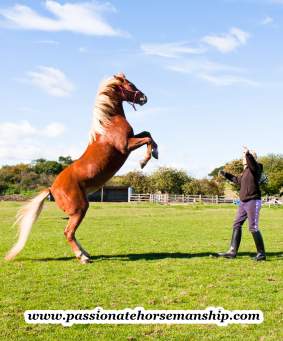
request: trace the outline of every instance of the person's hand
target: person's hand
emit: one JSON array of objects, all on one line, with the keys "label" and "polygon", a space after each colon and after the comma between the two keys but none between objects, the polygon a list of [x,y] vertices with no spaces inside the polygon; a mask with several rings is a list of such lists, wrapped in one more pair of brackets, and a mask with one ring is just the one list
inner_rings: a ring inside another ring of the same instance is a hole
[{"label": "person's hand", "polygon": [[245,154],[249,152],[249,150],[247,146],[245,144],[243,147],[243,154]]},{"label": "person's hand", "polygon": [[257,155],[255,150],[251,150],[250,152],[253,156],[256,161],[257,159]]}]

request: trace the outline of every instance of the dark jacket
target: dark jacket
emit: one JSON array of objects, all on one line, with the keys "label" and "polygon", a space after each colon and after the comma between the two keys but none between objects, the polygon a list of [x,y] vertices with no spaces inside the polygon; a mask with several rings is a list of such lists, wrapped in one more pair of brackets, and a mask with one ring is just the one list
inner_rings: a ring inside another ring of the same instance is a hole
[{"label": "dark jacket", "polygon": [[260,178],[263,170],[262,164],[256,162],[256,161],[251,153],[247,152],[246,155],[247,166],[242,174],[238,177],[226,172],[222,172],[223,176],[227,179],[240,186],[240,190],[239,195],[241,201],[245,202],[254,199],[261,199],[261,193],[259,185]]}]

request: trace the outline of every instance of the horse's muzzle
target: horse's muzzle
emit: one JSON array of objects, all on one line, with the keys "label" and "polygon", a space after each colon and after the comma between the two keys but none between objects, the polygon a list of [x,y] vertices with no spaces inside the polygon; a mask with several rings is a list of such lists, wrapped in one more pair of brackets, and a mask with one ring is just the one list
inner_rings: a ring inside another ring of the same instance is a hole
[{"label": "horse's muzzle", "polygon": [[147,103],[147,96],[143,95],[142,95],[139,100],[140,101],[140,105],[143,105]]}]

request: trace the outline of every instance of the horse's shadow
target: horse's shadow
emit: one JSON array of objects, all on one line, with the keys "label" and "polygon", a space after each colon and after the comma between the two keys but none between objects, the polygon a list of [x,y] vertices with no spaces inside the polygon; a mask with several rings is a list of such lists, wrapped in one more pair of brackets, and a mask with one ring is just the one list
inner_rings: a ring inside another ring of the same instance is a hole
[{"label": "horse's shadow", "polygon": [[[150,261],[166,259],[180,259],[203,258],[218,258],[217,253],[207,252],[196,253],[168,252],[159,252],[157,253],[135,253],[123,254],[103,255],[99,255],[91,256],[91,261],[109,261],[107,260],[114,261],[134,261],[145,260]],[[66,257],[60,257],[52,258],[50,257],[46,258],[42,258],[32,259],[32,260],[41,262],[48,261],[69,261],[74,259],[73,255]],[[283,251],[278,252],[266,252],[267,259],[271,257],[272,258],[276,257],[278,259],[283,260]],[[251,257],[255,255],[254,253],[246,252],[239,252],[237,257],[247,256]]]}]

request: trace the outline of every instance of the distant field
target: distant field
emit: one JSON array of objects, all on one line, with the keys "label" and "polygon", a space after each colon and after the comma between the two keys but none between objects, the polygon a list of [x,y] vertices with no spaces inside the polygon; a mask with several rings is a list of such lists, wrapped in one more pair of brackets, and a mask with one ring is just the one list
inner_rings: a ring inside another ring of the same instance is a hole
[{"label": "distant field", "polygon": [[[12,263],[0,259],[1,279],[1,299],[0,336],[1,340],[158,340],[283,340],[283,208],[266,208],[262,209],[261,224],[268,255],[268,262],[256,263],[249,258],[256,251],[252,238],[245,228],[239,256],[236,260],[219,259],[209,256],[214,252],[226,250],[230,241],[231,226],[236,210],[235,206],[166,206],[143,204],[92,204],[77,234],[78,238],[93,257],[93,264],[82,265],[75,260],[64,238],[63,231],[66,221],[63,213],[56,208],[54,203],[46,203],[40,219],[34,227],[25,249]],[[141,306],[147,309],[204,309],[209,306],[222,307],[228,310],[241,309],[262,309],[265,320],[261,325],[231,325],[227,327],[208,325],[77,325],[70,327],[63,327],[59,325],[26,325],[23,318],[23,312],[28,309],[91,309],[98,306],[108,309],[121,309]],[[1,258],[11,246],[15,239],[15,230],[11,226],[20,203],[0,202],[1,229]]]}]

